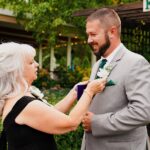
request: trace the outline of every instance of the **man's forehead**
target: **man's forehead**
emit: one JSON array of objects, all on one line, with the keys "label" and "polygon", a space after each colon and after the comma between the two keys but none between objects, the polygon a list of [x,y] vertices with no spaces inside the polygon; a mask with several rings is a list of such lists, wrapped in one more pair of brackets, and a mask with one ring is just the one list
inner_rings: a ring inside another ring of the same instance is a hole
[{"label": "man's forehead", "polygon": [[89,32],[93,31],[94,33],[94,31],[101,30],[102,29],[102,25],[100,24],[99,20],[91,20],[93,21],[88,21],[86,24],[86,32],[87,32],[91,31]]}]

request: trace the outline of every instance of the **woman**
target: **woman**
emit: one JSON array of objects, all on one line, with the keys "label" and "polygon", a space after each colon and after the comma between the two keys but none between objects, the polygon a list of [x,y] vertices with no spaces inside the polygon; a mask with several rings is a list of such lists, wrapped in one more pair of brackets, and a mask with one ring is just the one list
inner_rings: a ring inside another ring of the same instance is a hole
[{"label": "woman", "polygon": [[35,49],[29,45],[10,42],[11,43],[4,43],[0,45],[0,95],[1,111],[4,129],[8,143],[8,150],[57,150],[56,145],[54,140],[52,134],[62,134],[76,129],[80,123],[84,114],[87,111],[88,107],[92,100],[92,98],[97,92],[101,92],[104,88],[106,83],[105,79],[98,79],[93,81],[89,83],[82,96],[75,107],[71,111],[68,116],[64,114],[70,109],[76,99],[77,95],[76,90],[75,91],[76,86],[71,90],[65,98],[58,103],[55,107],[51,107],[34,97],[30,92],[30,87],[32,83],[37,77],[38,63],[34,60],[35,54]]}]

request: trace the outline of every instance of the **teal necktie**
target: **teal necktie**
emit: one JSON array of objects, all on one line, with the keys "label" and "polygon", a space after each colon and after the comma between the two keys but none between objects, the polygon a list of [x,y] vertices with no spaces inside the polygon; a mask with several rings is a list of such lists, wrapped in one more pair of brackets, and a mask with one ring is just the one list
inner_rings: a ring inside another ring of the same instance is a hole
[{"label": "teal necktie", "polygon": [[107,59],[102,59],[99,65],[99,68],[104,68],[105,65],[107,61]]},{"label": "teal necktie", "polygon": [[[99,70],[99,68],[104,68],[105,65],[107,61],[107,59],[102,59],[99,65],[98,72]],[[96,74],[96,79],[99,78],[98,74],[97,76]]]}]

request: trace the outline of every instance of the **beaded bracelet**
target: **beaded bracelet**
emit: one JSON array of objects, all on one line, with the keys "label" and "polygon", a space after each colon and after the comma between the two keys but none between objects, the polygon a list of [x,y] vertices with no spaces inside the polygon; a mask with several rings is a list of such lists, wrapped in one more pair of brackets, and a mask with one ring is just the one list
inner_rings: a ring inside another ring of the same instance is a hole
[{"label": "beaded bracelet", "polygon": [[90,98],[91,100],[93,97],[85,88],[84,92],[87,93],[87,94]]}]

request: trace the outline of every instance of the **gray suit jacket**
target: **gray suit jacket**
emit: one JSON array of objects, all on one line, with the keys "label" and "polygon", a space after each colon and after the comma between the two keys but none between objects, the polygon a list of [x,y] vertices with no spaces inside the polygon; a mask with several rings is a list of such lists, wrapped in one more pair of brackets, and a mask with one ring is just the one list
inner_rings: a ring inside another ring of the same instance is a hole
[{"label": "gray suit jacket", "polygon": [[[111,61],[112,68],[111,72],[108,78],[116,82],[116,85],[111,86],[107,86],[102,93],[96,94],[92,102],[89,110],[95,114],[92,120],[92,133],[85,133],[84,136],[81,149],[85,150],[146,150],[146,143],[147,135],[146,126],[144,126],[150,122],[150,64],[140,55],[134,53],[128,50],[122,44],[122,46],[115,56],[112,62]],[[99,64],[99,60],[93,67],[91,75],[91,81],[95,78]]]}]

